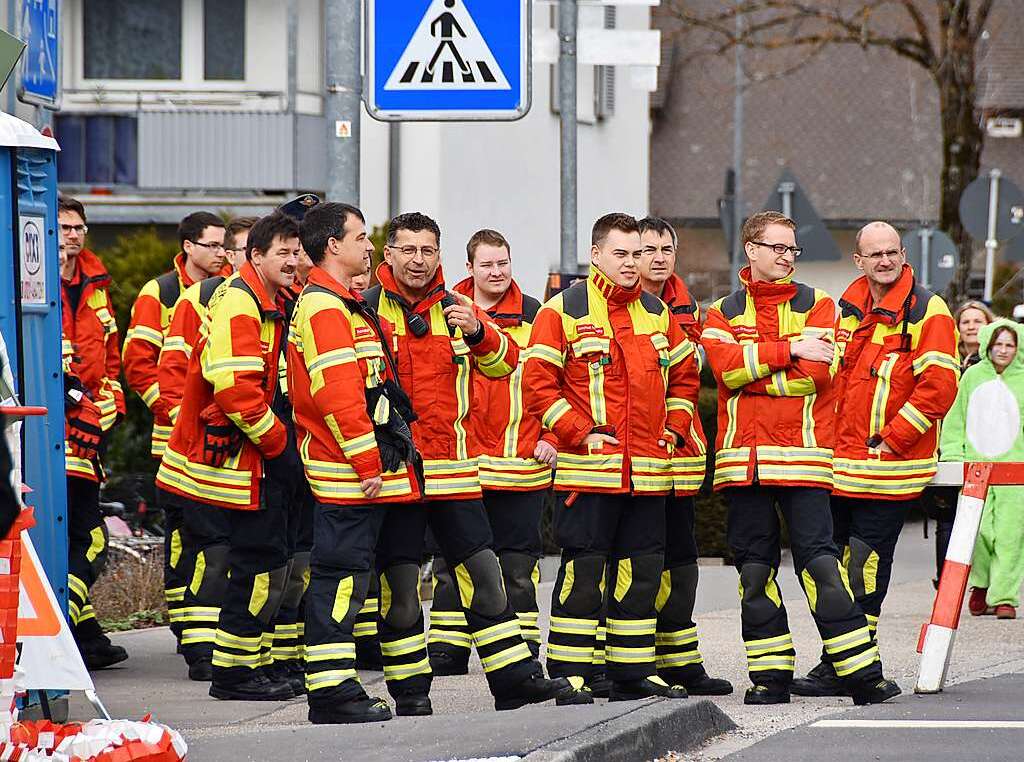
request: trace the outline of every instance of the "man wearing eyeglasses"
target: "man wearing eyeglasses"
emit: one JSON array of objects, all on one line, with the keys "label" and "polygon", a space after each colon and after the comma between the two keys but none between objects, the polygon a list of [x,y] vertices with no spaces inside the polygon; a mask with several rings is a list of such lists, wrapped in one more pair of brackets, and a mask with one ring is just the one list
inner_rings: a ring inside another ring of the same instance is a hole
[{"label": "man wearing eyeglasses", "polygon": [[[167,601],[170,628],[179,640],[179,650],[188,665],[190,679],[209,680],[212,675],[213,632],[216,626],[220,609],[206,604],[212,597],[205,588],[225,584],[217,578],[226,575],[227,546],[209,546],[204,540],[210,534],[221,536],[225,533],[215,519],[221,517],[213,510],[182,515],[172,506],[166,506],[164,531],[169,552],[165,553],[165,577],[177,581]],[[202,325],[208,322],[208,307],[215,291],[227,278],[219,274],[201,280],[184,289],[172,310],[171,318],[158,359],[158,381],[161,402],[166,407],[172,427],[176,422],[182,401],[189,361],[194,348],[199,343]],[[225,228],[224,249],[231,268],[236,272],[244,265],[248,232],[259,219],[253,216],[232,219]],[[200,566],[196,569],[196,547],[206,546]]]},{"label": "man wearing eyeglasses", "polygon": [[104,474],[100,461],[103,440],[125,412],[125,401],[119,381],[121,362],[117,327],[109,291],[112,279],[99,257],[83,245],[87,229],[85,209],[77,199],[61,196],[58,201],[58,219],[61,230],[62,340],[67,395],[65,452],[68,501],[69,572],[69,612],[73,633],[87,667],[97,670],[126,660],[126,649],[112,644],[98,624],[88,592],[104,566],[107,555],[106,529],[99,505],[99,488]]},{"label": "man wearing eyeglasses", "polygon": [[[657,603],[658,615],[656,646],[658,673],[669,684],[682,684],[690,695],[728,695],[734,688],[728,680],[710,677],[703,666],[693,614],[698,578],[698,551],[695,534],[695,496],[704,481],[706,466],[706,439],[695,404],[696,399],[686,401],[691,413],[691,428],[683,444],[673,455],[674,492],[666,500],[666,538],[665,561]],[[640,279],[643,290],[660,298],[666,303],[674,320],[693,343],[699,345],[701,328],[699,305],[691,296],[684,281],[675,271],[678,241],[676,232],[668,222],[655,216],[638,220],[642,247],[639,263]]]},{"label": "man wearing eyeglasses", "polygon": [[[858,231],[853,261],[863,275],[853,282],[841,299],[835,334],[841,363],[836,378],[836,435],[832,505],[836,536],[854,595],[865,613],[874,642],[882,603],[888,588],[895,549],[907,512],[936,472],[939,424],[955,400],[959,380],[955,324],[943,299],[917,283],[897,231],[890,224],[876,220]],[[794,681],[793,692],[799,695],[823,696],[840,695],[843,689],[829,661],[823,660],[805,678]]]},{"label": "man wearing eyeglasses", "polygon": [[878,703],[899,694],[899,686],[883,679],[878,650],[870,635],[865,616],[852,597],[834,542],[829,497],[833,482],[832,462],[834,431],[835,306],[828,294],[793,281],[795,262],[801,251],[795,240],[796,223],[773,210],[752,215],[742,227],[742,244],[749,264],[739,273],[743,288],[712,304],[701,337],[719,389],[715,489],[722,491],[728,504],[727,536],[740,577],[742,631],[752,687],[746,691],[745,704],[788,704],[796,654],[777,578],[780,561],[780,528],[776,504],[788,526],[795,571],[800,579],[831,666],[857,704]]},{"label": "man wearing eyeglasses", "polygon": [[487,314],[465,297],[447,292],[440,263],[440,229],[435,221],[421,212],[401,214],[390,221],[384,262],[377,270],[378,285],[363,292],[364,299],[394,327],[393,340],[400,384],[409,395],[417,419],[411,424],[413,439],[422,456],[423,502],[388,508],[376,561],[381,577],[381,589],[393,604],[381,607],[380,636],[385,675],[393,696],[410,693],[403,701],[407,706],[423,705],[422,714],[429,714],[430,668],[424,639],[408,643],[410,626],[422,630],[422,612],[418,603],[419,567],[428,525],[458,583],[461,606],[498,710],[511,709],[576,693],[568,679],[547,680],[523,639],[520,627],[502,584],[502,572],[492,546],[492,535],[482,501],[475,431],[468,417],[474,408],[474,371],[495,379],[509,376],[518,367],[519,345],[497,327]]},{"label": "man wearing eyeglasses", "polygon": [[[129,388],[138,393],[153,415],[151,454],[154,458],[161,458],[172,430],[171,407],[161,393],[159,383],[159,360],[169,328],[174,308],[181,293],[197,282],[212,276],[230,274],[230,267],[225,265],[224,235],[225,229],[223,219],[209,212],[201,211],[187,215],[179,224],[178,235],[182,251],[174,258],[172,270],[147,282],[140,291],[132,308],[130,323],[122,350],[125,375]],[[165,514],[165,559],[165,598],[170,608],[180,608],[188,580],[178,574],[170,565],[170,560],[180,557],[179,537],[174,530],[181,526],[181,515],[174,509],[166,509]]]}]

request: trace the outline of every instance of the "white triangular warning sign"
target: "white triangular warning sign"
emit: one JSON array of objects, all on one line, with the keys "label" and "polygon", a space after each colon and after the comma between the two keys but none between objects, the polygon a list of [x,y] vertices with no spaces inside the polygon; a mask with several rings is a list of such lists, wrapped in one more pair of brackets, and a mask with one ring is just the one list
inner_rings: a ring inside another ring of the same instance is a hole
[{"label": "white triangular warning sign", "polygon": [[17,640],[20,646],[17,663],[23,674],[18,686],[24,689],[57,689],[93,691],[94,686],[65,619],[62,614],[27,531],[21,533],[22,556]]},{"label": "white triangular warning sign", "polygon": [[508,90],[512,88],[462,0],[433,0],[429,6],[384,86],[384,90]]}]

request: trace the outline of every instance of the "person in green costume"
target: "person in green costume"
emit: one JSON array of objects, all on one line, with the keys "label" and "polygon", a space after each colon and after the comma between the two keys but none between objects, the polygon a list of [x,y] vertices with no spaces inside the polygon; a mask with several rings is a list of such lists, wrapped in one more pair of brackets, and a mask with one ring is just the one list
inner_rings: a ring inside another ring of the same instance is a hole
[{"label": "person in green costume", "polygon": [[[944,461],[1024,461],[1024,326],[1000,318],[980,330],[980,362],[966,370],[961,380],[957,397],[943,424],[940,441],[940,459]],[[989,489],[974,550],[969,582],[972,589],[969,604],[970,611],[974,616],[993,612],[1000,619],[1014,619],[1024,576],[1024,486],[996,486]]]}]

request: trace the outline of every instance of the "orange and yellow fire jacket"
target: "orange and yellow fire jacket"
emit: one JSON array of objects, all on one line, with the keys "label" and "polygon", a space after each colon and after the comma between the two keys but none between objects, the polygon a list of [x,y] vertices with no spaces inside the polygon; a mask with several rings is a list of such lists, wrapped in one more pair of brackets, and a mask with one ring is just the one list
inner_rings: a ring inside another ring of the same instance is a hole
[{"label": "orange and yellow fire jacket", "polygon": [[[544,427],[554,432],[560,442],[554,484],[556,490],[584,492],[667,494],[675,487],[674,448],[659,446],[669,430],[685,441],[691,436],[699,383],[696,348],[683,333],[664,302],[641,290],[639,283],[632,289],[618,287],[593,265],[588,277],[553,297],[539,310],[532,333],[524,378],[527,413],[540,417]],[[594,430],[615,436],[619,445],[587,446],[583,440]]]},{"label": "orange and yellow fire jacket", "polygon": [[[214,293],[209,306],[210,318],[208,336],[201,338],[190,359],[180,411],[157,472],[157,485],[192,502],[233,509],[254,510],[261,507],[263,460],[274,458],[284,450],[287,442],[286,425],[270,408],[278,389],[279,358],[285,329],[282,300],[267,295],[253,266],[249,262]],[[214,402],[243,435],[241,448],[220,467],[206,465],[203,454],[205,428],[200,414]]]},{"label": "orange and yellow fire jacket", "polygon": [[215,291],[227,279],[222,276],[215,276],[195,283],[183,291],[173,309],[171,319],[159,354],[158,365],[158,385],[160,397],[167,410],[171,425],[175,423],[180,407],[190,358],[203,333],[209,319],[209,304]]},{"label": "orange and yellow fire jacket", "polygon": [[831,487],[834,432],[834,403],[833,380],[836,363],[814,362],[791,357],[790,342],[805,338],[834,339],[835,304],[825,292],[792,281],[792,274],[776,282],[751,281],[749,266],[739,273],[744,287],[710,306],[701,336],[709,364],[718,383],[718,425],[714,483],[715,489],[750,485],[756,480],[766,486]]},{"label": "orange and yellow fire jacket", "polygon": [[131,317],[123,348],[124,371],[129,388],[139,394],[154,416],[151,445],[151,455],[157,458],[161,457],[172,428],[168,406],[161,397],[158,380],[158,366],[161,349],[171,321],[173,309],[181,293],[195,283],[185,270],[185,253],[179,253],[174,260],[172,270],[147,282],[140,291],[132,308]]},{"label": "orange and yellow fire jacket", "polygon": [[[476,431],[468,415],[479,408],[474,394],[473,371],[495,378],[506,377],[515,371],[519,360],[519,346],[480,309],[474,309],[483,329],[477,337],[467,337],[457,328],[450,329],[444,315],[442,301],[448,295],[440,266],[424,298],[415,304],[410,304],[401,296],[391,268],[385,262],[376,272],[379,285],[363,291],[363,296],[382,318],[393,325],[392,348],[397,361],[400,384],[409,396],[418,419],[412,425],[413,439],[423,459],[426,499],[470,499],[482,497],[477,459],[480,448],[476,440]],[[421,319],[427,331],[417,337],[409,327],[409,316],[418,325]],[[450,295],[448,299],[459,299],[471,304],[463,295]]]},{"label": "orange and yellow fire jacket", "polygon": [[287,359],[289,396],[293,406],[299,449],[311,490],[319,503],[354,504],[369,502],[360,489],[360,481],[378,476],[383,478],[382,492],[373,502],[408,502],[421,498],[412,466],[396,472],[383,472],[372,421],[367,410],[367,390],[381,386],[390,374],[383,344],[390,338],[369,319],[365,301],[319,267],[313,267],[292,315]]},{"label": "orange and yellow fire jacket", "polygon": [[[674,478],[675,494],[679,496],[693,495],[698,492],[705,478],[707,462],[707,441],[698,412],[695,410],[691,417],[691,428],[682,446],[675,449],[672,460]],[[665,284],[661,297],[668,307],[673,318],[691,342],[699,348],[701,328],[699,305],[693,300],[683,279],[673,273]],[[698,351],[697,359],[699,375],[702,360]],[[698,398],[691,400],[696,404]]]},{"label": "orange and yellow fire jacket", "polygon": [[[836,338],[841,360],[836,380],[837,399],[835,461],[835,495],[876,499],[905,500],[917,497],[936,472],[939,424],[955,401],[959,379],[956,326],[944,300],[916,283],[912,268],[905,264],[900,279],[878,305],[873,306],[866,278],[861,277],[852,284],[839,302],[840,315],[836,324]],[[883,440],[893,452],[889,454],[878,449]]]},{"label": "orange and yellow fire jacket", "polygon": [[[101,429],[105,432],[113,427],[119,416],[125,414],[125,401],[120,381],[121,359],[117,327],[109,290],[111,283],[110,275],[97,255],[87,249],[82,249],[78,255],[76,272],[70,281],[62,281],[62,354],[65,373],[75,377],[99,409]],[[92,461],[74,457],[65,444],[66,470],[67,474],[97,481],[100,475],[96,464]]]},{"label": "orange and yellow fire jacket", "polygon": [[[534,451],[539,440],[544,437],[555,447],[557,440],[551,432],[542,432],[539,416],[526,414],[523,399],[523,377],[530,332],[541,302],[523,293],[513,279],[503,298],[485,313],[521,348],[518,366],[510,376],[496,379],[479,372],[473,374],[475,407],[471,419],[476,431],[480,450],[478,460],[481,486],[486,489],[510,491],[525,491],[543,489],[551,485],[552,469],[534,458]],[[453,290],[471,299],[474,293],[473,280],[468,278],[455,285]]]}]

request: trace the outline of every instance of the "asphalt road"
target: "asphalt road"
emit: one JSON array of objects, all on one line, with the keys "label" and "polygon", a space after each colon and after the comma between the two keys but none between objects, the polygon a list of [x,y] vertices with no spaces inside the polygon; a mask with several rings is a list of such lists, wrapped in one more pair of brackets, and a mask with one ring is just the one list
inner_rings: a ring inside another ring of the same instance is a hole
[{"label": "asphalt road", "polygon": [[770,762],[777,760],[788,762],[816,761],[831,757],[850,762],[882,760],[972,760],[1021,760],[1024,755],[1024,675],[1012,674],[958,684],[937,695],[908,697],[894,703],[858,709],[819,719],[797,728],[784,731],[725,758],[739,762]]}]

